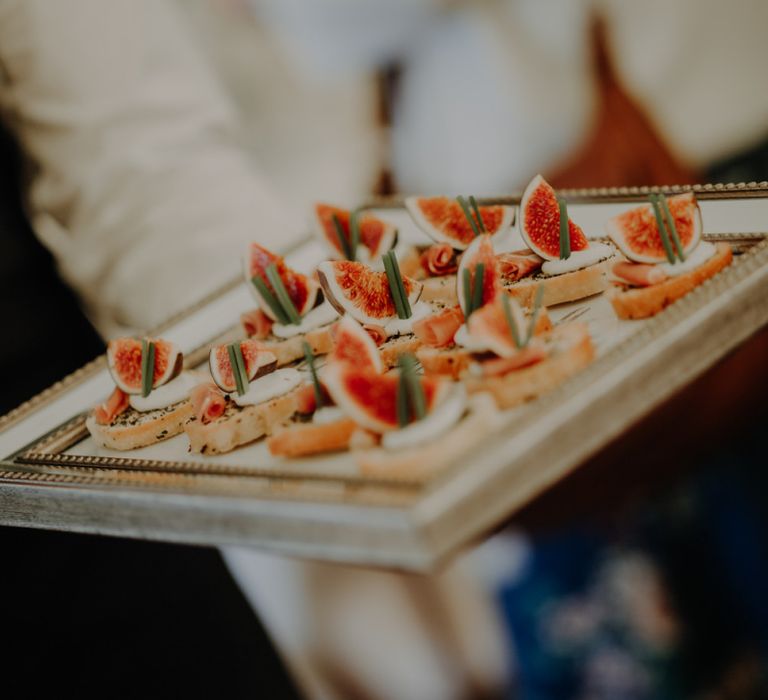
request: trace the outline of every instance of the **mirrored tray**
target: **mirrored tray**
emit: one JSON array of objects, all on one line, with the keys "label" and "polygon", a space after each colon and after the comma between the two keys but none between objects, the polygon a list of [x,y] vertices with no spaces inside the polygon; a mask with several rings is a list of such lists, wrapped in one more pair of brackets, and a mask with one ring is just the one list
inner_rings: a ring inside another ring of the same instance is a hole
[{"label": "mirrored tray", "polygon": [[[732,265],[651,320],[619,321],[602,295],[549,309],[554,323],[578,318],[588,323],[599,355],[594,363],[550,394],[504,414],[503,426],[467,459],[431,466],[426,475],[410,479],[368,478],[359,472],[350,454],[338,454],[303,460],[281,460],[270,456],[262,441],[218,457],[190,456],[184,435],[151,447],[120,454],[98,447],[90,439],[83,423],[88,409],[112,390],[104,359],[98,359],[0,419],[0,523],[196,543],[252,545],[294,555],[373,565],[425,570],[500,523],[698,375],[768,321],[768,243],[762,230],[768,227],[768,183],[694,187],[701,204],[707,239],[730,241],[736,254]],[[236,338],[239,314],[254,304],[239,279],[152,332],[173,340],[183,348],[190,368],[206,360],[209,344]],[[636,188],[624,190],[582,190],[567,193],[572,214],[588,233],[600,235],[606,219],[655,190]],[[372,203],[399,226],[402,241],[420,239],[398,198]],[[290,265],[307,270],[322,257],[318,246],[309,240],[287,254]],[[690,188],[663,188],[669,195]],[[493,201],[516,202],[514,196]]]}]

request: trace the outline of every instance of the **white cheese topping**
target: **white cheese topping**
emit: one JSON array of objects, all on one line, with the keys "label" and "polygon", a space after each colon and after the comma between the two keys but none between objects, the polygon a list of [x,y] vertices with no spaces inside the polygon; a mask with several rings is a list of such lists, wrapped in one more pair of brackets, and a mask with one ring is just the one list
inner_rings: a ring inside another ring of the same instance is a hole
[{"label": "white cheese topping", "polygon": [[145,412],[168,407],[187,399],[190,391],[196,384],[200,383],[200,379],[189,372],[182,372],[181,374],[166,384],[152,390],[147,397],[143,397],[139,394],[130,396],[129,402],[131,407],[140,412]]},{"label": "white cheese topping", "polygon": [[658,267],[664,271],[669,276],[676,276],[687,273],[701,265],[714,255],[716,251],[716,247],[711,242],[705,241],[701,241],[694,250],[687,254],[685,261],[681,262],[679,261],[674,264],[666,263],[659,263]]},{"label": "white cheese topping", "polygon": [[466,393],[462,385],[457,385],[447,399],[423,419],[410,424],[403,428],[385,433],[382,437],[382,446],[387,449],[399,449],[425,443],[446,432],[462,418],[466,409]]},{"label": "white cheese topping", "polygon": [[250,382],[248,391],[242,396],[236,394],[229,394],[238,406],[243,406],[260,404],[287,393],[300,384],[303,380],[302,373],[293,368],[279,369]]},{"label": "white cheese topping", "polygon": [[462,347],[471,352],[485,352],[489,350],[486,344],[480,339],[473,337],[469,332],[466,324],[462,324],[454,336],[454,343],[457,345]]},{"label": "white cheese topping", "polygon": [[272,333],[279,338],[289,338],[309,331],[331,323],[337,319],[339,315],[326,299],[324,302],[311,310],[304,315],[299,324],[285,324],[275,323],[272,327]]},{"label": "white cheese topping", "polygon": [[418,320],[427,317],[433,313],[433,309],[427,302],[419,301],[412,309],[412,316],[407,319],[402,319],[398,318],[388,321],[384,327],[385,332],[388,337],[400,335],[413,332],[413,323]]},{"label": "white cheese topping", "polygon": [[614,254],[614,249],[611,245],[595,242],[591,242],[586,249],[572,252],[569,258],[562,260],[549,260],[543,263],[541,271],[544,275],[553,276],[575,271],[590,266],[610,257]]},{"label": "white cheese topping", "polygon": [[314,412],[313,422],[320,425],[326,425],[340,420],[346,417],[346,415],[340,407],[336,406],[324,406]]}]

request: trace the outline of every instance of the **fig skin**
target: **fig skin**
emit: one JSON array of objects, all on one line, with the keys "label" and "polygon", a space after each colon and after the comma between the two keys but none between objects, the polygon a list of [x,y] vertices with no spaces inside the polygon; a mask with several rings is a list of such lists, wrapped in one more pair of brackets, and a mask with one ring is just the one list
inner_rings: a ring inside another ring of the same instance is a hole
[{"label": "fig skin", "polygon": [[[391,303],[391,312],[383,315],[373,315],[374,309],[365,307],[346,297],[336,281],[335,265],[351,266],[359,272],[361,285],[366,282],[372,283],[373,279],[380,280],[385,273],[372,270],[362,263],[356,262],[342,261],[338,262],[325,262],[320,264],[317,271],[320,284],[325,296],[340,315],[348,314],[362,324],[385,325],[388,321],[396,319],[397,316],[386,281],[380,284],[383,293],[387,294],[388,307]],[[423,288],[423,283],[403,275],[404,284],[409,288],[408,299],[412,308],[420,298]],[[373,294],[369,291],[369,298]]]},{"label": "fig skin", "polygon": [[[108,343],[107,350],[108,369],[117,387],[127,394],[134,395],[140,394],[142,389],[140,380],[135,387],[128,384],[128,379],[121,376],[120,368],[130,369],[133,376],[140,377],[141,373],[141,339],[128,337],[113,340]],[[155,344],[155,366],[153,370],[153,379],[162,358],[166,358],[169,363],[158,379],[153,381],[152,390],[169,382],[180,374],[183,368],[183,355],[175,344],[162,339],[146,338]]]}]

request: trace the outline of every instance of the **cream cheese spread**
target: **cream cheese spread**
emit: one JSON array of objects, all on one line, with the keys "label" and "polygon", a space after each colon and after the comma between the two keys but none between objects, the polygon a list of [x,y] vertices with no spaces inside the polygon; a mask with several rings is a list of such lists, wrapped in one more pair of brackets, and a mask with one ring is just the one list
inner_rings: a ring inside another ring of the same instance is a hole
[{"label": "cream cheese spread", "polygon": [[560,260],[549,260],[543,263],[541,271],[545,276],[554,276],[582,269],[597,263],[614,255],[614,248],[606,243],[592,242],[586,249],[572,252],[569,258]]},{"label": "cream cheese spread", "polygon": [[666,263],[659,263],[658,267],[663,270],[665,274],[671,277],[687,273],[701,265],[712,257],[716,251],[716,246],[707,241],[701,241],[687,256],[684,262],[679,261],[674,264]]},{"label": "cream cheese spread", "polygon": [[187,399],[191,390],[196,384],[200,383],[200,379],[189,372],[182,372],[181,374],[166,384],[152,390],[147,397],[143,397],[139,394],[130,396],[129,402],[131,407],[137,411],[144,412],[166,408]]},{"label": "cream cheese spread", "polygon": [[302,383],[303,379],[302,373],[293,368],[283,368],[274,371],[250,382],[248,390],[244,395],[230,394],[237,406],[257,405],[287,393]]},{"label": "cream cheese spread", "polygon": [[452,391],[451,395],[424,418],[397,430],[385,433],[382,437],[382,446],[387,449],[399,449],[425,443],[444,433],[457,423],[462,417],[466,409],[466,393],[463,386],[457,385]]}]

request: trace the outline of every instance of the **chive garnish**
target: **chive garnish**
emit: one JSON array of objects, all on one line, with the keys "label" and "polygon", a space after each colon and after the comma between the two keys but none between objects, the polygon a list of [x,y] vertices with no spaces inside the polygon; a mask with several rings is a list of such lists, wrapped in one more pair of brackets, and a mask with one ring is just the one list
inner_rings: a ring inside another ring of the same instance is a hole
[{"label": "chive garnish", "polygon": [[339,217],[334,213],[332,216],[332,221],[334,226],[335,232],[345,257],[348,260],[353,260],[353,252],[350,245],[350,242],[345,234]]},{"label": "chive garnish", "polygon": [[241,344],[238,342],[232,344],[234,350],[238,373],[240,377],[243,390],[243,393],[247,393],[249,389],[249,380],[244,357],[243,358]]},{"label": "chive garnish", "polygon": [[485,233],[486,229],[482,218],[480,212],[479,207],[475,198],[472,194],[469,197],[469,202],[476,217],[477,221],[478,227],[481,233]]},{"label": "chive garnish", "polygon": [[316,405],[316,408],[321,408],[324,404],[323,393],[319,381],[315,364],[315,356],[308,342],[303,341],[303,348],[304,354],[309,370],[313,387]]},{"label": "chive garnish", "polygon": [[472,305],[473,301],[471,283],[471,273],[469,268],[463,268],[462,273],[463,293],[464,299],[465,315],[467,322],[473,310]]},{"label": "chive garnish", "polygon": [[481,308],[483,304],[484,281],[485,273],[485,263],[478,263],[474,269],[472,295],[472,312],[473,312]]},{"label": "chive garnish", "polygon": [[360,239],[360,231],[359,224],[360,210],[356,209],[350,213],[349,225],[350,237],[350,250],[351,256],[348,258],[353,261],[356,260],[356,254]]},{"label": "chive garnish", "polygon": [[478,263],[475,267],[472,273],[468,267],[462,270],[463,291],[465,310],[465,320],[468,322],[470,315],[483,306],[483,300],[485,269],[485,263]]},{"label": "chive garnish", "polygon": [[416,373],[416,360],[411,354],[405,354],[398,357],[399,375],[397,398],[397,410],[398,424],[402,427],[413,421],[423,419],[426,415],[426,400],[422,386]]},{"label": "chive garnish", "polygon": [[463,196],[457,196],[456,200],[459,204],[464,214],[464,215],[471,227],[475,237],[480,236],[480,230],[478,227],[477,223],[471,213],[467,202]]},{"label": "chive garnish", "polygon": [[569,228],[567,208],[567,204],[564,198],[558,196],[557,200],[559,209],[560,228],[559,233],[559,256],[561,260],[565,260],[569,258],[571,254]]},{"label": "chive garnish", "polygon": [[406,426],[410,420],[410,416],[408,392],[409,386],[404,372],[401,370],[398,380],[398,385],[396,406],[397,412],[398,425],[402,427]]},{"label": "chive garnish", "polygon": [[422,386],[416,371],[417,360],[410,354],[405,354],[400,357],[401,371],[405,371],[406,380],[408,384],[408,393],[410,401],[411,412],[414,420],[420,420],[424,418],[426,414],[426,400]]},{"label": "chive garnish", "polygon": [[275,264],[273,263],[266,268],[266,275],[273,288],[278,301],[283,310],[291,323],[297,325],[301,322],[301,318],[283,283]]},{"label": "chive garnish", "polygon": [[541,282],[537,288],[536,294],[535,295],[533,308],[525,344],[527,346],[534,334],[537,321],[541,310],[544,293],[544,286]]},{"label": "chive garnish", "polygon": [[141,393],[142,397],[146,397],[151,393],[154,376],[155,345],[153,342],[142,339],[141,364],[141,372],[142,388]]},{"label": "chive garnish", "polygon": [[395,273],[392,268],[392,262],[388,252],[381,257],[383,262],[392,300],[393,300],[398,318],[405,318],[405,312],[400,295],[399,285],[397,283],[395,279]]},{"label": "chive garnish", "polygon": [[667,231],[663,221],[658,195],[650,195],[649,198],[654,212],[661,241],[665,251],[666,256],[670,264],[675,264],[676,260],[673,252]]},{"label": "chive garnish", "polygon": [[676,228],[676,224],[669,208],[667,200],[665,195],[661,194],[659,198],[664,216],[667,222],[673,243],[680,261],[685,261],[685,257],[682,245]]},{"label": "chive garnish", "polygon": [[505,292],[502,296],[502,304],[507,323],[515,345],[517,349],[522,349],[523,345],[523,341],[520,335],[520,329],[518,328],[513,315],[508,295]]},{"label": "chive garnish", "polygon": [[412,315],[412,311],[399,266],[394,250],[390,250],[389,252],[391,256],[393,270],[395,273],[395,277],[399,290],[404,310],[405,310],[405,318],[410,318]]},{"label": "chive garnish", "polygon": [[234,343],[227,346],[227,350],[231,368],[236,387],[237,394],[241,396],[245,394],[245,389],[242,382],[242,376],[238,365],[236,352],[235,351]]},{"label": "chive garnish", "polygon": [[396,256],[392,249],[383,255],[383,261],[392,299],[394,303],[398,318],[405,319],[412,317],[412,312],[400,271]]},{"label": "chive garnish", "polygon": [[290,324],[290,320],[275,296],[264,280],[257,275],[252,277],[252,282],[261,296],[270,308],[275,316],[278,322],[284,325]]}]

